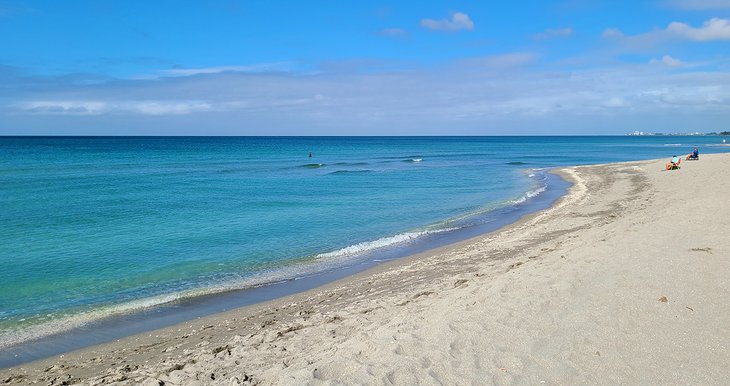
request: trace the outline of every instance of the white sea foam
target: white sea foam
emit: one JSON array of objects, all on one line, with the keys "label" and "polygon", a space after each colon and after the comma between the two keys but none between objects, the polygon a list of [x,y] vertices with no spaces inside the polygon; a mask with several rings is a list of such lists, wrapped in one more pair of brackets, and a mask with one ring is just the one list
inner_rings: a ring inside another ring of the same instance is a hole
[{"label": "white sea foam", "polygon": [[541,186],[540,188],[527,192],[526,195],[529,199],[530,198],[534,197],[544,192],[548,188],[545,186]]},{"label": "white sea foam", "polygon": [[410,161],[414,162],[421,162],[422,160],[422,158],[415,158]]},{"label": "white sea foam", "polygon": [[540,186],[539,188],[529,191],[523,195],[516,199],[511,202],[515,204],[520,204],[525,202],[529,199],[534,197],[546,191],[547,187],[545,186]]},{"label": "white sea foam", "polygon": [[372,241],[363,242],[330,252],[320,254],[315,257],[318,259],[327,259],[357,255],[374,250],[410,242],[416,239],[427,235],[451,231],[458,229],[459,228],[443,228],[441,229],[435,229],[418,231],[402,233],[394,236],[385,237]]},{"label": "white sea foam", "polygon": [[518,198],[513,200],[512,202],[515,204],[519,204],[524,202],[528,199],[526,198],[528,197],[522,196]]}]

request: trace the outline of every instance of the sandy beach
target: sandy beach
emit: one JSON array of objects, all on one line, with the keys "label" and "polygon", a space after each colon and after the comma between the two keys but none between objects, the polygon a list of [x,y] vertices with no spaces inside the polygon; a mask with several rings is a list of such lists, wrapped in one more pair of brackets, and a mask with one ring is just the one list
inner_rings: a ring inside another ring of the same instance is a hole
[{"label": "sandy beach", "polygon": [[248,385],[355,384],[437,385],[498,384],[684,384],[720,385],[730,383],[730,242],[730,207],[726,203],[730,189],[730,154],[702,155],[700,162],[683,162],[680,170],[664,171],[664,160],[565,168],[556,171],[574,183],[568,194],[549,209],[529,216],[495,233],[386,264],[308,292],[204,318],[9,369],[0,370],[0,384]]}]

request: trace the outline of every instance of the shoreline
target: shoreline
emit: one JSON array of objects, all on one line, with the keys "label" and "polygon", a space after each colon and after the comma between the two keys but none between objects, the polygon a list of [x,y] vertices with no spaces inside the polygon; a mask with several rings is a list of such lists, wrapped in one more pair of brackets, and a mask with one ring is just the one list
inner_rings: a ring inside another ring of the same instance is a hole
[{"label": "shoreline", "polygon": [[[492,220],[479,224],[469,224],[451,231],[430,233],[413,241],[374,249],[356,257],[351,257],[330,267],[326,265],[317,270],[309,270],[302,276],[268,281],[262,284],[178,298],[170,301],[137,310],[104,316],[86,323],[71,325],[63,330],[0,348],[0,370],[16,367],[62,354],[157,330],[228,311],[276,300],[295,294],[314,290],[361,273],[366,273],[377,266],[446,248],[498,231],[517,222],[522,218],[546,209],[567,193],[570,183],[565,177],[548,169],[542,169],[538,174],[545,178],[539,189],[540,193],[533,195],[534,189],[527,192],[518,198],[495,207],[485,214]],[[486,215],[466,214],[463,218],[477,219]],[[536,168],[531,174],[538,173]]]},{"label": "shoreline", "polygon": [[[703,155],[701,162],[684,166],[678,173],[658,171],[665,161],[659,160],[560,168],[574,183],[567,194],[545,210],[527,216],[496,232],[386,263],[313,290],[211,316],[1,371],[0,380],[13,384],[40,381],[103,383],[210,384],[287,384],[354,379],[366,383],[503,383],[646,382],[681,383],[720,383],[728,378],[723,365],[730,358],[727,347],[710,342],[727,341],[730,312],[721,295],[728,289],[727,272],[728,243],[722,236],[728,209],[712,205],[714,197],[729,186],[728,177],[717,172],[726,169],[730,155]],[[687,222],[680,238],[658,225],[679,220]],[[675,187],[687,184],[713,190],[699,195]],[[689,272],[687,262],[692,261],[699,272]],[[688,330],[695,333],[691,340],[682,337]]]}]

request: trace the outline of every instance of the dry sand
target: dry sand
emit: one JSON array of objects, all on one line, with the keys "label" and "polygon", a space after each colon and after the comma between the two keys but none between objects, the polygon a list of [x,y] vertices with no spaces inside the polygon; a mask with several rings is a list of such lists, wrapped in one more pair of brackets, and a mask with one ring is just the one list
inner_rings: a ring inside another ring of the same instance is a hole
[{"label": "dry sand", "polygon": [[306,293],[201,319],[0,372],[0,384],[107,384],[184,385],[207,384],[397,384],[401,385],[482,384],[730,384],[730,204],[730,155],[703,155],[699,162],[683,162],[681,171],[662,171],[665,160],[569,168],[560,171],[574,182],[569,194],[551,208],[492,234],[388,264]]}]

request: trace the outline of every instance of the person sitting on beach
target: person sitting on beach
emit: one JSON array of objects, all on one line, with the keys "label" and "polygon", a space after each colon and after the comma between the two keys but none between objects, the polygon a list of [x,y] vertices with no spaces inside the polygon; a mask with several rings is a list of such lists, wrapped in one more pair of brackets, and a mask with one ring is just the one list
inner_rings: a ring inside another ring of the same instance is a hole
[{"label": "person sitting on beach", "polygon": [[669,163],[666,164],[666,170],[678,169],[679,167],[679,163],[681,162],[678,156],[676,155],[674,155]]},{"label": "person sitting on beach", "polygon": [[687,155],[686,160],[697,160],[699,159],[699,155],[698,148],[694,148],[693,152]]}]

